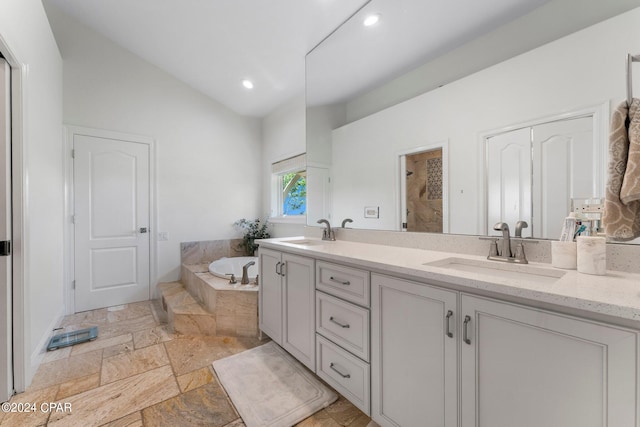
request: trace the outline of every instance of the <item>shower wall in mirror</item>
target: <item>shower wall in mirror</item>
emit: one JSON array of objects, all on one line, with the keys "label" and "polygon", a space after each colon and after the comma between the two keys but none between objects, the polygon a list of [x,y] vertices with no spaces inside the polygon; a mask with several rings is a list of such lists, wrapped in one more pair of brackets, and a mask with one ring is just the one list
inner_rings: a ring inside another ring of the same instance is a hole
[{"label": "shower wall in mirror", "polygon": [[[345,217],[353,218],[353,228],[401,230],[403,223],[400,154],[441,141],[448,142],[447,175],[444,180],[448,194],[446,220],[449,233],[479,235],[487,233],[489,194],[485,165],[485,136],[498,129],[516,129],[520,124],[539,122],[549,117],[574,116],[586,110],[594,111],[592,135],[583,146],[575,145],[573,149],[590,155],[575,160],[586,176],[592,177],[588,192],[579,197],[599,197],[603,192],[607,159],[606,150],[594,151],[594,146],[606,147],[608,128],[608,110],[623,100],[625,93],[624,60],[628,52],[640,53],[640,9],[636,8],[445,85],[361,118],[361,101],[368,96],[365,91],[330,104],[323,103],[314,86],[332,65],[322,62],[331,56],[321,49],[314,50],[307,57],[308,86],[307,91],[307,152],[311,162],[321,164],[331,172],[330,216],[337,225]],[[549,168],[541,164],[537,170],[533,170],[529,182],[550,182],[552,176]],[[548,224],[559,224],[569,211],[567,199],[554,215],[545,219]],[[530,228],[534,237],[558,238],[539,224]],[[527,208],[531,213],[539,212],[535,197],[526,197]],[[364,217],[365,207],[378,207],[378,218]],[[339,44],[340,30],[323,43]],[[635,70],[634,81],[640,81],[640,70]],[[312,152],[321,154],[314,161]],[[365,7],[375,6],[375,0]]]}]

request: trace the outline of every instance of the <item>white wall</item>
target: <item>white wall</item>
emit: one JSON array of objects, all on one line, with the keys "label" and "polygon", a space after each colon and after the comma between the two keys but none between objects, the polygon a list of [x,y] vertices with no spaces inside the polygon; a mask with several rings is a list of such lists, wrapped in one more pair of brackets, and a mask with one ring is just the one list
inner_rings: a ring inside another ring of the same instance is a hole
[{"label": "white wall", "polygon": [[[275,162],[304,153],[306,149],[305,130],[305,100],[302,95],[286,103],[264,118],[262,124],[262,150],[263,154],[262,167],[262,201],[262,217],[269,215],[271,210],[271,165]],[[304,223],[272,222],[272,237],[282,237],[304,235]]]},{"label": "white wall", "polygon": [[22,362],[25,366],[24,378],[16,378],[18,389],[29,383],[37,367],[43,344],[63,312],[63,236],[62,232],[63,216],[62,108],[62,61],[40,0],[3,0],[0,4],[0,36],[2,43],[20,63],[26,67],[21,130],[13,129],[23,134],[24,182],[26,231],[22,249],[27,269],[24,282],[25,346],[19,353],[24,353]]},{"label": "white wall", "polygon": [[[397,201],[395,196],[398,185],[395,162],[399,151],[449,140],[449,155],[450,233],[480,234],[478,215],[482,205],[481,182],[481,134],[485,132],[560,113],[578,110],[588,106],[611,102],[614,108],[626,96],[624,59],[627,53],[639,54],[640,25],[640,8],[628,12],[442,87],[337,129],[333,135],[333,155],[334,217],[350,217],[354,219],[353,227],[392,229],[397,227]],[[363,206],[380,206],[380,220],[363,219]],[[640,95],[640,66],[634,65],[636,97]]]},{"label": "white wall", "polygon": [[[158,241],[158,282],[178,280],[180,271],[180,242],[222,239],[239,236],[232,224],[242,217],[253,218],[261,214],[261,195],[260,177],[261,167],[260,120],[238,115],[74,20],[52,7],[48,11],[64,61],[64,120],[67,124],[149,136],[155,139],[157,154],[157,231],[168,232],[169,241]],[[198,64],[183,64],[190,67]]]}]

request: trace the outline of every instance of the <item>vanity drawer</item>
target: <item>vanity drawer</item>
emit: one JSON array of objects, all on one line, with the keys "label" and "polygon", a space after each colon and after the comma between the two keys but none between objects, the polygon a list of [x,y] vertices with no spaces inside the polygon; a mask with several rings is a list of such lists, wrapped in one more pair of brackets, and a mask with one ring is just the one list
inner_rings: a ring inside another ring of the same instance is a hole
[{"label": "vanity drawer", "polygon": [[317,351],[316,364],[316,371],[318,376],[324,380],[357,407],[369,416],[370,414],[370,366],[366,363],[347,352],[328,340],[317,334],[316,335],[316,347]]},{"label": "vanity drawer", "polygon": [[370,325],[369,314],[369,310],[344,301],[319,291],[316,294],[316,332],[329,339],[360,358],[368,362],[370,357],[369,348]]},{"label": "vanity drawer", "polygon": [[366,307],[370,306],[370,275],[368,271],[361,270],[321,261],[316,261],[316,288],[330,294]]}]

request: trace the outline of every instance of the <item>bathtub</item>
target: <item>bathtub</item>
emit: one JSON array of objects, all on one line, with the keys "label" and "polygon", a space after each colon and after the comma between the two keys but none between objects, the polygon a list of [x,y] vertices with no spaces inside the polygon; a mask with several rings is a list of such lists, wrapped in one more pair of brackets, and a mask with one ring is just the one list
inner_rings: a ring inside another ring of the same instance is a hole
[{"label": "bathtub", "polygon": [[250,282],[254,282],[259,270],[258,257],[224,257],[209,264],[209,272],[214,275],[223,278],[229,278],[228,274],[235,274],[237,282],[240,282],[242,275],[242,267],[253,260],[255,265],[250,266],[248,270],[248,275]]}]

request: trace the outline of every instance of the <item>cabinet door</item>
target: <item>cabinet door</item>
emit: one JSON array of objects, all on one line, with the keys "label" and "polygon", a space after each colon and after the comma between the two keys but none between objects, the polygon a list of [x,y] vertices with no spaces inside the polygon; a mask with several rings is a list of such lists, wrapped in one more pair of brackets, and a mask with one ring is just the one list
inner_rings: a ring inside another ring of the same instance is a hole
[{"label": "cabinet door", "polygon": [[463,341],[461,349],[461,410],[463,427],[531,427],[552,426],[573,427],[636,426],[637,334],[632,331],[566,316],[487,299],[462,295],[461,319]]},{"label": "cabinet door", "polygon": [[281,264],[281,252],[260,248],[259,253],[260,282],[259,297],[259,326],[272,340],[281,345],[282,343],[282,279],[279,273]]},{"label": "cabinet door", "polygon": [[457,425],[457,342],[455,321],[457,293],[432,287],[426,285],[373,274],[372,279],[371,297],[372,335],[371,368],[372,382],[372,418],[382,426],[453,427]]},{"label": "cabinet door", "polygon": [[315,277],[314,260],[307,258],[285,253],[281,257],[284,264],[283,275],[284,284],[283,305],[283,332],[282,347],[315,373]]}]

